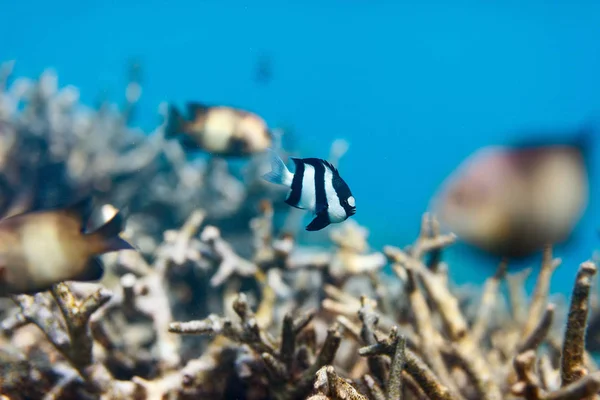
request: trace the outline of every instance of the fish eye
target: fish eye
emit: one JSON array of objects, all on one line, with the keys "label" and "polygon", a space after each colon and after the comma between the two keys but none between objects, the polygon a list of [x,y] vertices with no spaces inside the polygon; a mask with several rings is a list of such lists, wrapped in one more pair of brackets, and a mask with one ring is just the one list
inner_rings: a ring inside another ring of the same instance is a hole
[{"label": "fish eye", "polygon": [[347,200],[347,202],[351,207],[355,207],[355,198],[352,196],[350,196]]}]

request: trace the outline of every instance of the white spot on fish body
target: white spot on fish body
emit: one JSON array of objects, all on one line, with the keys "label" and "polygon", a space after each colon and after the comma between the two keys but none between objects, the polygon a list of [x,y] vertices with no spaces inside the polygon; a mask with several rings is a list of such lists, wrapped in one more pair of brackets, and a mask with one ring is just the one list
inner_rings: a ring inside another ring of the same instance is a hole
[{"label": "white spot on fish body", "polygon": [[355,202],[355,198],[352,196],[350,196],[347,201],[348,203],[351,207],[355,207],[356,203]]}]

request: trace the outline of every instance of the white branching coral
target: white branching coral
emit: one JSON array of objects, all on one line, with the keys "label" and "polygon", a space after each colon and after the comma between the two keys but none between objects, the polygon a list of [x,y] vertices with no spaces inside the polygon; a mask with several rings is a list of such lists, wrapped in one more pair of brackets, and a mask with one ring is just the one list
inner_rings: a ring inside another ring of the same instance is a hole
[{"label": "white branching coral", "polygon": [[[96,216],[103,222],[124,207],[128,222],[123,234],[139,251],[103,255],[106,272],[100,283],[60,283],[47,292],[0,300],[0,393],[11,398],[180,399],[244,398],[249,400],[420,399],[591,399],[600,389],[599,373],[585,345],[598,334],[598,305],[592,289],[598,260],[581,263],[567,307],[549,293],[551,275],[560,262],[547,247],[531,303],[523,291],[524,274],[509,273],[504,262],[476,294],[451,283],[452,266],[443,262],[441,253],[457,239],[451,234],[442,235],[434,217],[425,213],[417,240],[408,247],[385,246],[380,252],[368,245],[368,230],[352,219],[318,234],[315,247],[303,244],[299,211],[279,206],[282,194],[259,185],[263,159],[251,158],[241,172],[223,158],[194,159],[175,141],[164,139],[164,122],[149,134],[129,127],[142,91],[139,66],[133,67],[122,107],[105,103],[97,110],[80,105],[77,88],[60,86],[55,72],[48,71],[37,81],[10,78],[13,63],[0,66],[0,213],[5,214],[53,204],[90,188],[105,201]],[[329,161],[337,164],[350,145],[342,139],[333,144]],[[508,282],[510,297],[505,300],[499,287]],[[167,109],[163,103],[158,110],[163,117]]]}]

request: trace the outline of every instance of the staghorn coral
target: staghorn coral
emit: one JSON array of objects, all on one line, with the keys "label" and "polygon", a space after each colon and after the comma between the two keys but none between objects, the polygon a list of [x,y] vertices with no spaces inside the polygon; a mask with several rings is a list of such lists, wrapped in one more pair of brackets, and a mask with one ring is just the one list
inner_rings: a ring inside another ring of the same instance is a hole
[{"label": "staghorn coral", "polygon": [[[128,209],[125,235],[140,251],[103,255],[107,269],[105,278],[97,284],[68,282],[55,285],[51,291],[30,296],[24,295],[0,300],[0,395],[14,399],[324,399],[592,399],[600,389],[600,375],[584,344],[600,332],[592,320],[599,310],[592,287],[597,267],[594,262],[581,263],[568,310],[548,292],[552,272],[562,264],[547,246],[531,301],[523,291],[523,281],[532,270],[511,274],[504,260],[478,293],[451,284],[452,266],[443,262],[443,249],[456,241],[454,234],[442,235],[434,216],[425,213],[416,242],[403,248],[387,246],[380,251],[369,248],[367,229],[352,220],[320,234],[317,247],[303,243],[297,211],[278,207],[282,194],[260,183],[264,162],[259,156],[248,159],[240,170],[220,158],[189,159],[176,142],[164,140],[162,124],[149,134],[131,128],[142,89],[140,65],[132,65],[124,105],[119,108],[104,101],[97,110],[79,105],[77,88],[59,88],[55,74],[47,70],[37,82],[21,78],[11,82],[12,62],[0,68],[0,207],[3,214],[52,205],[90,188],[106,202]],[[331,162],[339,163],[349,144],[339,140],[332,145]],[[94,219],[110,219],[115,207],[104,205]],[[507,299],[500,290],[503,284],[509,286]]]}]

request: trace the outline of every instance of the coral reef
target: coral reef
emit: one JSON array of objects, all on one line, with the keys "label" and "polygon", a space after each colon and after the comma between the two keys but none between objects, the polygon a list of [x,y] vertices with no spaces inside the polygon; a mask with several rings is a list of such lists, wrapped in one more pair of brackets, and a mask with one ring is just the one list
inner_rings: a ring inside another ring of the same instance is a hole
[{"label": "coral reef", "polygon": [[[249,157],[240,169],[217,157],[190,159],[176,141],[165,141],[162,124],[150,135],[130,127],[141,90],[138,68],[133,71],[123,108],[104,103],[97,111],[79,105],[75,87],[58,88],[56,76],[48,70],[36,82],[20,78],[9,84],[10,63],[0,70],[0,157],[2,214],[55,204],[91,187],[106,203],[94,218],[106,220],[119,208],[126,207],[128,217],[125,235],[140,250],[103,255],[107,274],[98,284],[69,282],[57,284],[49,292],[15,296],[0,301],[0,394],[9,399],[272,399],[284,400],[385,399],[593,399],[600,389],[600,374],[589,352],[597,332],[597,294],[591,289],[598,269],[594,260],[580,264],[569,304],[549,294],[550,277],[561,263],[547,246],[531,299],[524,294],[524,280],[532,270],[510,273],[505,261],[478,291],[452,284],[451,267],[443,262],[443,250],[455,242],[454,234],[441,235],[434,216],[425,214],[416,241],[405,248],[388,246],[377,252],[368,245],[368,230],[352,220],[318,234],[321,246],[304,245],[298,211],[279,207],[283,194],[263,184],[259,178],[265,166],[261,156]],[[336,165],[348,147],[341,140],[333,145],[330,160]]]}]

